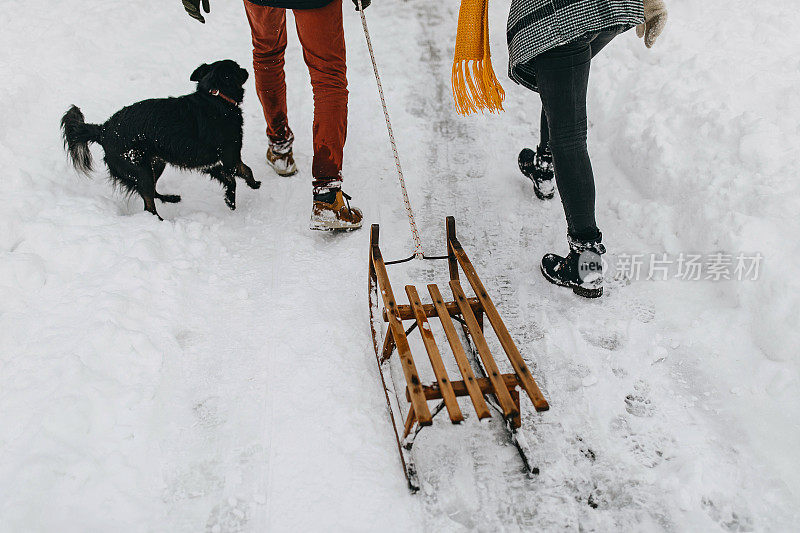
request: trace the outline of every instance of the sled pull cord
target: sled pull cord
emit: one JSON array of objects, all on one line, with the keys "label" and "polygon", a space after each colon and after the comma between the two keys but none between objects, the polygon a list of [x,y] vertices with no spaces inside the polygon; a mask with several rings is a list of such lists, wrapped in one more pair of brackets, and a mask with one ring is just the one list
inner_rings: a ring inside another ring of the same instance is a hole
[{"label": "sled pull cord", "polygon": [[382,85],[363,8],[361,0],[357,0],[360,15],[368,49],[370,56],[384,115],[390,141],[393,153],[406,211],[415,247],[414,252],[414,257],[418,259],[423,259],[423,248],[422,243],[408,195],[398,152],[395,140]]}]

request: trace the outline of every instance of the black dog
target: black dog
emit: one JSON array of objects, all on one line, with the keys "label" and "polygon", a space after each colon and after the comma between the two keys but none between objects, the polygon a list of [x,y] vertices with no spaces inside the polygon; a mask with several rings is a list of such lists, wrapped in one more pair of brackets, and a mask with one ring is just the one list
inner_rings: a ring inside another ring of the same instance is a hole
[{"label": "black dog", "polygon": [[221,183],[225,189],[225,203],[235,210],[236,175],[244,178],[249,188],[258,189],[261,183],[255,180],[251,169],[241,161],[243,121],[240,106],[244,93],[243,85],[249,74],[231,59],[210,64],[203,64],[192,73],[190,80],[198,82],[196,92],[181,97],[145,100],[121,109],[102,125],[87,124],[80,109],[73,105],[61,119],[65,147],[75,168],[87,175],[93,168],[88,142],[100,143],[105,152],[104,160],[109,170],[111,179],[130,194],[138,193],[144,201],[144,209],[158,216],[154,199],[172,203],[180,202],[179,195],[162,195],[156,191],[156,184],[167,163],[185,169],[199,169]]}]

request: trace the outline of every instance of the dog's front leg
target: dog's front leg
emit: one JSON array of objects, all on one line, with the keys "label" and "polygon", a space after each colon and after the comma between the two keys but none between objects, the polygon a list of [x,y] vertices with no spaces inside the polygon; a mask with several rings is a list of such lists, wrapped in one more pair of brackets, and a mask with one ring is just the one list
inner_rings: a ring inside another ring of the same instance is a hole
[{"label": "dog's front leg", "polygon": [[242,162],[241,155],[241,145],[238,143],[223,147],[221,161],[222,165],[232,173],[243,178],[251,189],[258,189],[262,183],[254,179],[253,172],[247,165]]},{"label": "dog's front leg", "polygon": [[236,183],[234,177],[230,176],[229,182],[226,186],[225,201],[226,205],[232,210],[236,210]]},{"label": "dog's front leg", "polygon": [[211,168],[207,171],[212,178],[220,182],[225,189],[225,204],[232,210],[236,210],[236,183],[234,174],[229,171],[222,165],[218,165]]}]

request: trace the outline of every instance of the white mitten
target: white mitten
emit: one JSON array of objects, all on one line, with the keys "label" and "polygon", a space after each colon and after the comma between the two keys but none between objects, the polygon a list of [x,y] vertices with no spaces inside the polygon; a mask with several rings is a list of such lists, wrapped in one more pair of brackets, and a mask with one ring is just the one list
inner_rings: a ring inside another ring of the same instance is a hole
[{"label": "white mitten", "polygon": [[647,48],[651,48],[660,34],[662,33],[663,29],[666,24],[668,16],[666,6],[662,0],[644,0],[645,23],[640,24],[636,28],[636,33],[639,38],[644,37],[644,41]]}]

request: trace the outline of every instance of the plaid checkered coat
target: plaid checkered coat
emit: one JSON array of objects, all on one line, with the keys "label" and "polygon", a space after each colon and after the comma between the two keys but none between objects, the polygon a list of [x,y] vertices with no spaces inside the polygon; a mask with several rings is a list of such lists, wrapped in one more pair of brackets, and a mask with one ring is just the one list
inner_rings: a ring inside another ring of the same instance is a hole
[{"label": "plaid checkered coat", "polygon": [[644,13],[643,0],[512,0],[507,28],[507,38],[509,49],[509,77],[519,82],[514,73],[515,67],[552,48],[568,43],[589,32],[617,28],[623,31],[644,22]]}]

